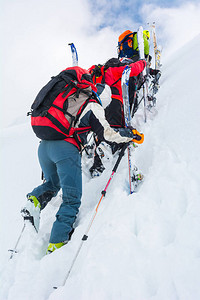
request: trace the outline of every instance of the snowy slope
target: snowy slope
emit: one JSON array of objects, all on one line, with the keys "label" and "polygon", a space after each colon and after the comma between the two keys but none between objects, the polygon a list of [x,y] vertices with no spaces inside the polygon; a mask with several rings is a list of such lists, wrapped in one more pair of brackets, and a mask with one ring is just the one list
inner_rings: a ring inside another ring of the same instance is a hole
[{"label": "snowy slope", "polygon": [[84,244],[76,263],[65,286],[54,290],[52,286],[60,286],[69,268],[90,220],[92,214],[110,174],[108,169],[102,177],[92,180],[88,180],[86,171],[84,175],[84,193],[76,230],[70,243],[48,256],[45,253],[54,216],[61,200],[58,196],[45,209],[41,215],[41,227],[38,236],[30,230],[26,233],[19,249],[23,252],[16,255],[12,260],[8,261],[9,255],[6,250],[13,247],[23,224],[19,212],[25,198],[25,194],[40,182],[40,170],[36,156],[38,141],[34,136],[28,123],[18,125],[5,129],[1,134],[2,141],[3,173],[1,193],[4,200],[1,205],[1,271],[0,300],[61,300],[65,299],[76,300],[193,300],[200,299],[199,279],[200,275],[200,200],[199,171],[200,167],[199,154],[200,145],[199,132],[200,125],[198,92],[200,59],[198,54],[200,50],[200,35],[164,63],[160,90],[158,95],[157,116],[146,124],[140,123],[140,128],[145,134],[145,142],[136,149],[135,154],[136,165],[145,173],[145,181],[137,194],[128,195],[127,170],[127,158],[124,158],[99,209],[98,214],[89,233],[89,238]]}]

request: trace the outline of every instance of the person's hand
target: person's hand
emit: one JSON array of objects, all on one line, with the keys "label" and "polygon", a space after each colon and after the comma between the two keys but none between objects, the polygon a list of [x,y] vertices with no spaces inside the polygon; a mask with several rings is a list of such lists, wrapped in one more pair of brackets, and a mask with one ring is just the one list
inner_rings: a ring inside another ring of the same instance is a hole
[{"label": "person's hand", "polygon": [[135,143],[140,144],[142,144],[144,140],[144,134],[143,133],[139,133],[136,129],[132,129],[133,137],[132,141]]}]

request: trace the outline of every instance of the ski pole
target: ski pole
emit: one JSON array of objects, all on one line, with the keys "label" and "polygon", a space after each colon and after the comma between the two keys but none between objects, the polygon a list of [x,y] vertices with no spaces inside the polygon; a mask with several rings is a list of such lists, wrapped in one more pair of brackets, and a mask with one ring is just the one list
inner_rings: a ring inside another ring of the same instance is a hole
[{"label": "ski pole", "polygon": [[[124,144],[120,152],[117,160],[114,166],[110,177],[104,189],[101,193],[102,195],[96,207],[93,215],[90,221],[87,229],[85,233],[82,238],[81,242],[74,257],[70,267],[65,278],[64,279],[62,286],[64,286],[68,278],[76,261],[81,249],[83,245],[83,242],[87,240],[88,238],[88,234],[91,227],[97,214],[98,210],[99,207],[103,198],[106,195],[107,189],[113,177],[116,172],[121,160],[124,155],[126,149],[128,145],[128,143],[126,144]],[[57,289],[59,287],[54,287],[54,289]]]},{"label": "ski pole", "polygon": [[17,253],[17,247],[20,241],[26,225],[25,222],[18,238],[16,243],[14,247],[14,249],[8,249],[10,250],[7,250],[11,252],[11,256],[10,256],[9,260],[13,258],[14,254]]}]

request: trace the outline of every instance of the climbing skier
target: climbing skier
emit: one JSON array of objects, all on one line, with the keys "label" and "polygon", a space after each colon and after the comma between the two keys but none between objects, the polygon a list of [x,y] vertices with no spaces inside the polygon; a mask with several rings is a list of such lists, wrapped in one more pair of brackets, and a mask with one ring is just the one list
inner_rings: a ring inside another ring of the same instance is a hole
[{"label": "climbing skier", "polygon": [[[89,71],[92,77],[94,84],[96,84],[98,91],[100,86],[102,92],[102,86],[106,84],[110,87],[111,91],[111,101],[105,109],[105,113],[106,119],[111,126],[115,128],[121,127],[125,127],[123,107],[123,99],[122,94],[121,79],[123,71],[128,64],[131,68],[130,78],[129,85],[129,89],[130,109],[132,106],[136,107],[137,105],[135,96],[137,81],[137,76],[142,72],[146,65],[146,60],[140,60],[134,63],[132,59],[126,58],[121,59],[115,58],[111,58],[103,65],[94,65],[90,67]],[[90,169],[90,173],[92,177],[99,175],[104,171],[104,167],[101,160],[95,151],[94,163]],[[114,153],[118,147],[116,143],[112,143],[112,152]],[[97,141],[97,145],[99,145],[101,141]]]},{"label": "climbing skier", "polygon": [[[72,76],[73,80],[69,81],[65,76],[64,71],[54,78],[41,90],[32,106],[32,107],[40,110],[39,116],[32,114],[32,125],[34,130],[38,137],[43,137],[39,145],[38,152],[39,161],[46,181],[28,193],[26,203],[21,211],[23,217],[31,222],[38,231],[39,227],[40,213],[52,198],[56,196],[59,190],[62,189],[62,202],[56,215],[56,219],[52,227],[47,253],[49,253],[61,247],[68,242],[73,231],[73,226],[81,203],[82,189],[81,159],[80,150],[86,139],[86,136],[89,131],[93,131],[97,136],[100,141],[105,140],[106,142],[125,143],[132,141],[142,144],[144,136],[135,129],[122,128],[112,129],[106,121],[103,108],[93,94],[92,90],[96,91],[96,87],[93,85],[91,77],[88,71],[76,66],[65,70],[68,75]],[[69,117],[77,104],[80,99],[84,101],[76,114],[76,118],[72,118],[73,122],[68,126]],[[44,110],[42,111],[43,102],[48,103],[50,107],[45,106]],[[66,81],[61,89],[61,80]],[[52,80],[58,80],[57,84]],[[70,106],[71,112],[67,111]],[[68,103],[65,109],[66,100]],[[70,129],[69,134],[65,133]],[[74,105],[69,104],[69,100]],[[61,119],[56,119],[59,115]],[[55,94],[55,88],[57,89]]]}]

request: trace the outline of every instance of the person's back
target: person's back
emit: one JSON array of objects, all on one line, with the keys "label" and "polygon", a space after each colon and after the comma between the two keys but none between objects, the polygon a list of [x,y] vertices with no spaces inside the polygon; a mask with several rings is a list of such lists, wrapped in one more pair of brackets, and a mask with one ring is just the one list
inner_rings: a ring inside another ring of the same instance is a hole
[{"label": "person's back", "polygon": [[102,68],[104,83],[110,87],[111,91],[111,103],[106,107],[105,112],[106,118],[111,125],[116,126],[120,126],[118,127],[124,126],[123,101],[121,83],[121,77],[124,69],[128,64],[131,68],[129,90],[130,106],[132,105],[134,97],[135,90],[136,78],[142,71],[146,65],[146,61],[142,60],[134,63],[131,59],[120,60],[116,58],[111,58],[105,63],[104,68]]}]

